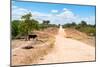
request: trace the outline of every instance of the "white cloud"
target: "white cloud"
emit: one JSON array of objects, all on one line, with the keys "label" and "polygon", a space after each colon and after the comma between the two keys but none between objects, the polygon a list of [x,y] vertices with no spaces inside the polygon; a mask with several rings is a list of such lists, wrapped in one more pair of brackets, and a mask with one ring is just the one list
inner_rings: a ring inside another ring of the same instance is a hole
[{"label": "white cloud", "polygon": [[27,13],[32,12],[32,11],[27,9],[18,7],[16,6],[12,6],[12,19],[20,19],[22,15],[23,15]]},{"label": "white cloud", "polygon": [[52,13],[57,13],[59,11],[57,10],[51,10]]},{"label": "white cloud", "polygon": [[88,16],[90,17],[80,18],[80,20],[83,20],[87,22],[87,24],[95,24],[95,16]]},{"label": "white cloud", "polygon": [[63,11],[67,11],[68,9],[67,8],[63,8]]},{"label": "white cloud", "polygon": [[67,9],[65,10],[64,8],[64,12],[63,12],[57,15],[63,18],[67,18],[65,19],[71,18],[71,19],[75,17],[73,12]]},{"label": "white cloud", "polygon": [[18,7],[16,6],[12,6],[12,9],[16,9]]},{"label": "white cloud", "polygon": [[[31,12],[33,17],[31,17],[37,20],[37,21],[42,22],[44,20],[49,20],[52,22],[50,23],[62,24],[69,23],[74,21],[74,22],[78,23],[82,20],[84,20],[88,22],[89,23],[90,23],[94,24],[95,20],[95,17],[94,16],[88,17],[80,17],[79,15],[75,15],[72,11],[66,8],[64,8],[63,7],[62,12],[58,12],[58,10],[51,10],[51,12],[53,12],[48,14],[35,11],[27,10],[29,9],[21,8],[16,6],[12,6],[12,17],[13,21],[15,19],[20,19],[22,15],[26,14],[27,13]],[[55,15],[55,13],[56,13],[56,14]]]}]

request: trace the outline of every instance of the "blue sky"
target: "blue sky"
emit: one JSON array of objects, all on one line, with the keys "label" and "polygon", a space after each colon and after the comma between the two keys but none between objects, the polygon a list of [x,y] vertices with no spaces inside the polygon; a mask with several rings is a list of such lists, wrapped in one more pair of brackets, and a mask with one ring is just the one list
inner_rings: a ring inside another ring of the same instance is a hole
[{"label": "blue sky", "polygon": [[62,24],[74,22],[78,23],[83,20],[87,21],[88,24],[95,24],[95,6],[85,6],[79,5],[63,4],[59,4],[47,3],[31,2],[26,2],[16,1],[12,1],[12,19],[20,19],[21,16],[29,12],[31,12],[33,16],[32,18],[33,18],[39,21],[40,22],[42,22],[42,20],[49,20],[52,22],[50,23],[58,24]]}]

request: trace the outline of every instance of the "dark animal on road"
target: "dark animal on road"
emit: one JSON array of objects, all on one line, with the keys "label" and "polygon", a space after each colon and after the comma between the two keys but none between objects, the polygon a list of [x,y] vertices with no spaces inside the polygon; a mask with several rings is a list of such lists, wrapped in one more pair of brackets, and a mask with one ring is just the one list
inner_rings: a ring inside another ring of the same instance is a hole
[{"label": "dark animal on road", "polygon": [[30,40],[30,38],[34,38],[33,39],[37,38],[37,35],[28,35],[28,40]]}]

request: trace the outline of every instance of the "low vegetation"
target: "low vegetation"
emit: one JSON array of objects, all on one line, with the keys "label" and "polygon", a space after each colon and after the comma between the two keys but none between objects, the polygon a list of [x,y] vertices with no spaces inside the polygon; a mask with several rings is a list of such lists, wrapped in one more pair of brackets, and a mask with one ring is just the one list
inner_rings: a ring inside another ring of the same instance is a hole
[{"label": "low vegetation", "polygon": [[[42,41],[40,44],[37,40],[36,43],[33,43],[33,40],[29,41],[31,42],[25,41],[26,42],[20,41],[22,42],[24,43],[22,43],[18,46],[13,47],[15,46],[12,47],[16,48],[12,50],[12,66],[21,65],[25,65],[29,64],[27,65],[32,64],[38,64],[37,60],[38,61],[42,59],[40,58],[43,58],[43,56],[48,54],[48,52],[49,52],[53,49],[55,40],[53,39],[56,39],[52,36],[49,36],[49,34],[45,32],[43,33],[39,32],[38,34],[40,35],[39,38],[40,36],[39,41],[41,40]],[[19,44],[18,40],[17,42],[17,46]],[[41,36],[45,34],[47,36]],[[47,39],[45,41],[42,39]],[[48,38],[48,39],[45,38],[49,37]],[[19,47],[20,46],[22,47]]]},{"label": "low vegetation", "polygon": [[11,32],[12,36],[12,39],[14,39],[18,38],[22,36],[24,36],[24,37],[27,41],[27,36],[31,33],[36,30],[43,30],[50,27],[56,27],[57,29],[58,25],[54,24],[50,24],[50,21],[49,20],[45,20],[41,23],[40,24],[37,20],[31,19],[32,15],[33,14],[29,13],[27,14],[22,16],[21,19],[22,20],[13,20],[11,23],[11,28],[12,34]]},{"label": "low vegetation", "polygon": [[68,23],[63,25],[63,28],[73,28],[85,33],[90,36],[95,36],[96,34],[96,28],[95,30],[96,26],[95,28],[96,25],[87,24],[87,22],[86,21],[82,21],[78,24],[74,23],[76,22]]}]

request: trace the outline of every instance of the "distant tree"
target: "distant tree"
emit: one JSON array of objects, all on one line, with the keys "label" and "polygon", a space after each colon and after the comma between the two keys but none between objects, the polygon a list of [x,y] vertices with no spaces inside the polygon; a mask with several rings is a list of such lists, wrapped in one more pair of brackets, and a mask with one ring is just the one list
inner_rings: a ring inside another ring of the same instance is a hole
[{"label": "distant tree", "polygon": [[83,26],[87,26],[87,22],[85,21],[81,21],[80,25]]},{"label": "distant tree", "polygon": [[96,25],[96,24],[94,24],[93,26],[95,29]]},{"label": "distant tree", "polygon": [[62,26],[60,25],[62,24],[58,24],[58,27]]},{"label": "distant tree", "polygon": [[69,27],[70,27],[74,28],[77,24],[74,22],[70,23],[67,23],[63,25],[64,28]]},{"label": "distant tree", "polygon": [[49,20],[46,21],[48,25],[50,22]]},{"label": "distant tree", "polygon": [[76,23],[74,22],[73,21],[71,25],[73,26],[76,26]]},{"label": "distant tree", "polygon": [[47,25],[51,22],[49,20],[45,21],[47,20],[43,20],[43,24],[47,24]]}]

